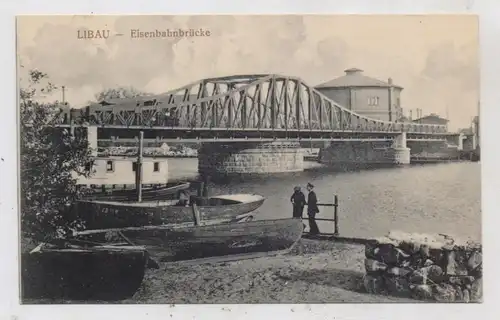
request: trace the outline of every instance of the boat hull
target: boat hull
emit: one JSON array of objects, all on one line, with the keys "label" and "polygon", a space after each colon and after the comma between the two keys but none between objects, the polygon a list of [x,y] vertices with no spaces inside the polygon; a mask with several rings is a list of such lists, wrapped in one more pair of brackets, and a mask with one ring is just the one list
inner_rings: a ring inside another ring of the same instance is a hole
[{"label": "boat hull", "polygon": [[[151,225],[181,225],[190,226],[194,225],[194,218],[192,208],[188,206],[177,206],[172,202],[165,201],[134,203],[126,203],[102,201],[80,201],[78,205],[78,209],[85,213],[87,224],[86,229],[99,229],[114,228],[135,227]],[[246,202],[238,202],[216,197],[198,199],[198,208],[202,224],[215,224],[235,222],[241,221],[249,217],[250,213],[259,208],[264,203],[265,197],[254,196]]]},{"label": "boat hull", "polygon": [[114,301],[121,300],[131,297],[138,289],[143,279],[149,255],[145,249],[133,248],[129,249],[122,247],[122,248],[73,250],[64,249],[58,250],[52,250],[23,254],[21,263],[22,285],[21,293],[24,303],[29,303],[29,299],[46,299],[51,300],[56,299],[90,301]]},{"label": "boat hull", "polygon": [[[157,187],[145,187],[142,191],[142,199],[145,201],[152,201],[160,199],[162,200],[175,199],[179,191],[188,190],[192,185],[188,182],[183,183],[172,183]],[[85,197],[85,200],[116,201],[125,202],[131,202],[136,201],[137,196],[137,192],[135,188],[131,188],[127,189],[112,189],[104,191],[97,191],[92,193]]]},{"label": "boat hull", "polygon": [[181,227],[171,228],[163,226],[155,226],[139,228],[126,228],[111,230],[90,230],[77,235],[80,239],[102,242],[106,241],[122,241],[121,234],[135,245],[145,246],[153,258],[163,262],[167,262],[229,256],[241,256],[276,253],[289,249],[300,239],[303,231],[303,225],[300,219],[279,219],[225,224],[195,227]]}]

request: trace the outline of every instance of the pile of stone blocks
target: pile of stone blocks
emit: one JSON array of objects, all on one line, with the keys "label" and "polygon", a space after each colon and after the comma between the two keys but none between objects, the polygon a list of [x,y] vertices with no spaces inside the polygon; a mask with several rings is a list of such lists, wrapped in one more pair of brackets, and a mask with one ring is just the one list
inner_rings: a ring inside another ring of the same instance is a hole
[{"label": "pile of stone blocks", "polygon": [[366,272],[363,283],[367,292],[377,294],[385,294],[422,300],[432,300],[440,302],[481,302],[482,296],[482,244],[474,242],[462,242],[445,235],[436,235],[414,234],[399,232],[391,232],[385,237],[372,240],[365,245],[365,266]]}]

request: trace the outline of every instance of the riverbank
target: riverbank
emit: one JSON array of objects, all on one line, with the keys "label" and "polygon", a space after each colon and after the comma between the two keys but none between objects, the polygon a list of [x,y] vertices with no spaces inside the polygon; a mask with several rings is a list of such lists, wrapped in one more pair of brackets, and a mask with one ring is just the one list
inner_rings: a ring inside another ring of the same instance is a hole
[{"label": "riverbank", "polygon": [[387,296],[374,295],[363,292],[362,283],[364,272],[364,246],[326,241],[302,239],[291,252],[284,255],[221,263],[191,264],[183,262],[167,264],[160,264],[160,269],[148,270],[142,285],[133,298],[124,301],[121,303],[161,304],[212,303],[331,303],[346,302],[350,303],[377,302],[381,303],[400,302],[414,303],[417,301]]}]

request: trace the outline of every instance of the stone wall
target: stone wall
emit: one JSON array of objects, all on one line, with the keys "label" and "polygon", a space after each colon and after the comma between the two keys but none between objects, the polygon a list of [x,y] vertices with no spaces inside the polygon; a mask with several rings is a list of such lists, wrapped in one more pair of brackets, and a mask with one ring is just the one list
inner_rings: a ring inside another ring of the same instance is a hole
[{"label": "stone wall", "polygon": [[347,141],[343,142],[334,142],[328,147],[321,150],[319,162],[332,166],[353,166],[362,168],[365,167],[381,165],[389,165],[408,164],[410,159],[410,149],[403,147],[393,147],[391,142],[358,142]]},{"label": "stone wall", "polygon": [[270,173],[292,172],[303,171],[303,160],[304,154],[298,142],[276,142],[260,144],[249,142],[221,143],[213,142],[215,143],[203,143],[198,153],[198,168],[200,174],[218,175],[243,174]]},{"label": "stone wall", "polygon": [[386,237],[371,241],[365,245],[365,269],[364,286],[367,292],[377,294],[386,294],[422,300],[432,300],[440,302],[481,302],[482,296],[482,247],[480,243],[466,242],[459,242],[447,236],[441,235],[436,236],[419,234],[410,234],[399,232],[392,232]]}]

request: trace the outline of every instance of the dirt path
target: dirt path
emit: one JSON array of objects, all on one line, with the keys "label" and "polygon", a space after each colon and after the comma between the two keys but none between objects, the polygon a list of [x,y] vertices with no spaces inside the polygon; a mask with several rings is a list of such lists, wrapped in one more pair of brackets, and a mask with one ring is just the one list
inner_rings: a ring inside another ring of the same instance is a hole
[{"label": "dirt path", "polygon": [[133,298],[122,302],[125,303],[172,304],[197,303],[330,303],[347,302],[351,303],[362,302],[414,302],[416,301],[385,296],[380,296],[363,293],[361,287],[364,270],[364,246],[302,239],[291,253],[285,255],[213,264],[186,265],[181,263],[160,265],[160,269],[149,270],[140,289]]}]

